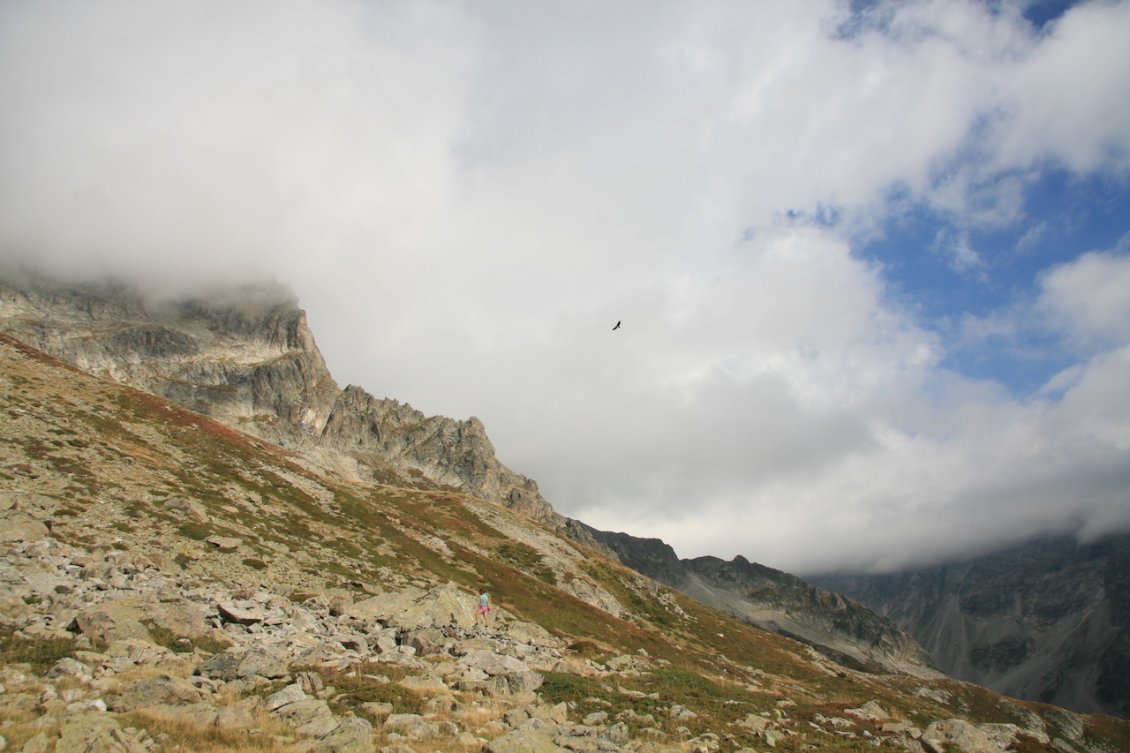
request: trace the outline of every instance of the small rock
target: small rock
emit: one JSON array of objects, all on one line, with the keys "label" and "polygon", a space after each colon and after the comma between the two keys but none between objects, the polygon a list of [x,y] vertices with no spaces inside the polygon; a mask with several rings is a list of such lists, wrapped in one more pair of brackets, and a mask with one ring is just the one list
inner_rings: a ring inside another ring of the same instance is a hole
[{"label": "small rock", "polygon": [[242,544],[242,540],[235,537],[228,537],[216,535],[206,538],[206,541],[216,547],[222,552],[233,552],[239,549]]},{"label": "small rock", "polygon": [[844,709],[844,713],[861,719],[877,721],[890,718],[890,716],[880,705],[877,700],[872,700],[857,708]]},{"label": "small rock", "polygon": [[290,704],[307,699],[307,696],[303,689],[297,684],[291,684],[264,699],[263,704],[264,708],[269,712]]},{"label": "small rock", "polygon": [[596,711],[598,712],[593,712],[585,716],[582,723],[587,726],[595,726],[604,723],[608,718],[608,713],[604,711]]}]

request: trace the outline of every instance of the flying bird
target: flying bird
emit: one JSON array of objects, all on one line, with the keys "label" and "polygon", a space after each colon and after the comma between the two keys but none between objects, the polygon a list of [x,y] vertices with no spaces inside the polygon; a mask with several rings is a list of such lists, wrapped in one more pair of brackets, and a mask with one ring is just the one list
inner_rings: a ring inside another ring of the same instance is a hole
[{"label": "flying bird", "polygon": [[612,329],[613,331],[618,330],[621,326],[621,321],[618,321]]}]

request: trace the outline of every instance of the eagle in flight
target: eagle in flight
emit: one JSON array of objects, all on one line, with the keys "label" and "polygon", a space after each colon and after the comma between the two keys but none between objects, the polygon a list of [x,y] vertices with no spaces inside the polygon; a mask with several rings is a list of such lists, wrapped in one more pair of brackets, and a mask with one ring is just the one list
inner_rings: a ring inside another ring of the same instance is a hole
[{"label": "eagle in flight", "polygon": [[621,325],[621,321],[618,321],[612,329],[614,331],[620,329]]}]

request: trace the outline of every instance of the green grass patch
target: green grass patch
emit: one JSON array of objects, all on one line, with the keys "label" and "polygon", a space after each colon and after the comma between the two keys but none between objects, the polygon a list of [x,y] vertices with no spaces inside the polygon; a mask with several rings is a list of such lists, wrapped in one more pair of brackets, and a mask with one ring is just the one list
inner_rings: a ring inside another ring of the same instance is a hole
[{"label": "green grass patch", "polygon": [[544,674],[544,681],[538,692],[544,702],[555,704],[562,702],[576,702],[588,696],[604,695],[606,691],[597,680],[592,678],[570,673],[549,672]]},{"label": "green grass patch", "polygon": [[227,640],[214,638],[209,635],[194,638],[178,634],[166,628],[149,621],[143,622],[153,642],[177,653],[190,653],[197,649],[210,653],[219,653],[231,647],[231,643]]},{"label": "green grass patch", "polygon": [[[140,711],[135,711],[119,715],[122,726],[145,730],[148,734],[161,740],[160,750],[164,753],[282,753],[293,750],[293,746],[282,743],[274,734],[248,734],[248,730],[242,728],[202,727],[190,722]],[[280,722],[278,732],[285,731]]]},{"label": "green grass patch", "polygon": [[398,685],[395,681],[406,675],[406,669],[397,665],[368,664],[345,671],[320,670],[324,684],[333,687],[336,692],[329,701],[331,707],[338,715],[346,712],[362,716],[377,724],[381,720],[365,712],[364,703],[387,703],[392,705],[393,713],[404,713],[423,714],[425,700],[417,693]]},{"label": "green grass patch", "polygon": [[493,549],[496,555],[504,562],[523,572],[533,576],[552,586],[557,586],[557,581],[555,574],[545,564],[540,554],[533,547],[521,542],[509,541]]},{"label": "green grass patch", "polygon": [[4,664],[28,664],[36,674],[43,674],[53,667],[60,659],[73,656],[77,648],[75,638],[26,638],[15,635],[15,629],[10,626],[0,626],[0,655]]},{"label": "green grass patch", "polygon": [[193,540],[202,541],[213,535],[215,532],[213,528],[205,524],[194,522],[187,522],[177,526],[177,529],[182,535]]}]

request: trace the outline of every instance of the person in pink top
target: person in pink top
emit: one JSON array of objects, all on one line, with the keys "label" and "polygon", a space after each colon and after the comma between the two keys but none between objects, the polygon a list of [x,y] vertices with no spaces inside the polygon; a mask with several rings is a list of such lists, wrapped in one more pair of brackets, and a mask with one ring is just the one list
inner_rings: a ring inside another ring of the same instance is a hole
[{"label": "person in pink top", "polygon": [[484,589],[482,589],[479,596],[479,603],[474,615],[475,624],[478,625],[480,617],[484,626],[488,626],[490,611],[490,594]]}]

